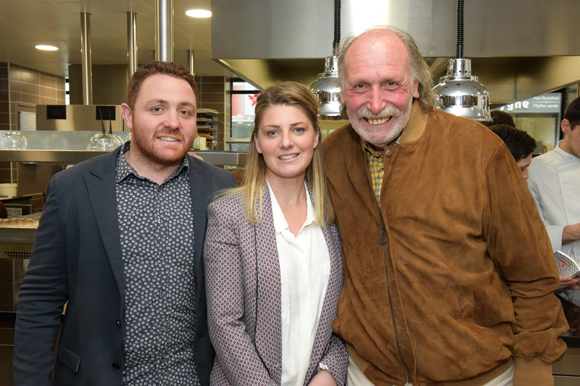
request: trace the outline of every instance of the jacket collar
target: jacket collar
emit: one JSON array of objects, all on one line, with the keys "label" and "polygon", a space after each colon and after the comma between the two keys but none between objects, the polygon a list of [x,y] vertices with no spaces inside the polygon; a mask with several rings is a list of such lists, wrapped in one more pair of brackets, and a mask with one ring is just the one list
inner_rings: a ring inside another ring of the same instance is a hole
[{"label": "jacket collar", "polygon": [[[124,299],[124,271],[120,238],[120,232],[116,202],[116,161],[122,147],[120,147],[108,154],[102,156],[92,166],[89,173],[84,176],[92,208],[105,249],[113,272],[116,279],[121,299]],[[190,187],[196,241],[194,247],[194,271],[199,273],[201,265],[201,254],[205,235],[206,211],[207,204],[210,199],[210,188],[208,179],[202,177],[207,168],[202,162],[190,156],[187,156],[189,165]],[[196,276],[196,280],[201,278]]]},{"label": "jacket collar", "polygon": [[422,135],[424,133],[429,115],[429,111],[424,111],[418,101],[414,101],[409,121],[403,132],[401,136],[401,144],[413,142],[419,139]]}]

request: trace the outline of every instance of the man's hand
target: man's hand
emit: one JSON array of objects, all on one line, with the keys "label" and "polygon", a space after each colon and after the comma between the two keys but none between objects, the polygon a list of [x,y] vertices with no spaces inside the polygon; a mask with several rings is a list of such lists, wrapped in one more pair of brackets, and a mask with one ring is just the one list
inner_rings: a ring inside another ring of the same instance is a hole
[{"label": "man's hand", "polygon": [[337,386],[337,384],[330,372],[326,370],[320,370],[312,379],[309,383],[309,386]]},{"label": "man's hand", "polygon": [[562,237],[562,245],[565,245],[575,241],[580,240],[580,223],[576,223],[576,224],[569,225],[564,227]]},{"label": "man's hand", "polygon": [[574,278],[573,278],[569,276],[564,276],[566,277],[560,277],[560,284],[558,288],[558,290],[580,290],[580,279],[578,276]]}]

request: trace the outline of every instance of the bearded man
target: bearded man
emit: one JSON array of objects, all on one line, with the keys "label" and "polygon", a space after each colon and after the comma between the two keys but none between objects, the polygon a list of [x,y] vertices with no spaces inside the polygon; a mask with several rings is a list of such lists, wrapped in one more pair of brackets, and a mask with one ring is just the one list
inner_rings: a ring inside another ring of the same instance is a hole
[{"label": "bearded man", "polygon": [[345,280],[333,328],[347,343],[350,355],[348,381],[349,385],[474,385],[552,385],[551,364],[563,356],[566,346],[559,336],[568,329],[560,303],[553,293],[558,286],[558,273],[547,234],[516,163],[501,139],[477,122],[432,109],[431,74],[411,36],[395,27],[376,27],[344,43],[339,59],[343,106],[351,123],[330,134],[324,142],[327,178],[342,236]]},{"label": "bearded man", "polygon": [[21,287],[16,320],[14,350],[14,385],[49,386],[53,377],[53,385],[208,385],[214,354],[209,340],[206,317],[205,286],[201,254],[205,234],[207,206],[216,191],[235,185],[232,174],[187,155],[196,136],[196,83],[184,66],[165,62],[151,62],[138,69],[129,81],[127,103],[121,106],[123,119],[132,132],[132,140],[109,154],[91,159],[55,175],[47,186],[47,200],[43,210],[27,272]]}]

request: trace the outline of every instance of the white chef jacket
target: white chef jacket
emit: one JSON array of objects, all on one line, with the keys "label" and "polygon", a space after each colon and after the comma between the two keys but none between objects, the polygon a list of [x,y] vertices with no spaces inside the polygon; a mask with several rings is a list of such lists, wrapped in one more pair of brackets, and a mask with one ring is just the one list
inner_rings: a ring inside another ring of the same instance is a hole
[{"label": "white chef jacket", "polygon": [[321,227],[314,222],[314,210],[306,188],[307,212],[306,220],[296,237],[292,234],[274,193],[268,184],[272,204],[272,208],[281,275],[282,365],[281,386],[303,386],[310,359],[330,274],[330,257],[325,239]]},{"label": "white chef jacket", "polygon": [[[554,251],[560,250],[571,257],[580,265],[580,240],[562,246],[563,227],[580,222],[580,158],[566,152],[558,144],[555,149],[541,156],[534,158],[528,170],[529,174],[528,185],[531,191],[537,207],[548,232]],[[559,291],[559,295],[580,306],[580,291]]]}]

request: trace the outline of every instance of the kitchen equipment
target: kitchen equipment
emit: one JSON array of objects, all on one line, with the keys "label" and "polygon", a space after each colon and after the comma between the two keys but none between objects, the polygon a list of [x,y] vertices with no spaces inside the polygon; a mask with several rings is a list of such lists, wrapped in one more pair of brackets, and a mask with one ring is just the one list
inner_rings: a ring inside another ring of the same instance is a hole
[{"label": "kitchen equipment", "polygon": [[27,149],[27,140],[25,136],[21,133],[17,131],[11,131],[6,133],[2,136],[0,140],[2,149],[10,150]]},{"label": "kitchen equipment", "polygon": [[341,85],[339,84],[338,69],[338,61],[340,37],[340,26],[341,0],[334,0],[334,32],[333,51],[332,56],[326,57],[325,62],[325,71],[319,74],[317,80],[309,88],[315,96],[320,106],[320,111],[319,115],[321,120],[339,120],[344,119],[342,116],[340,99],[341,91]]},{"label": "kitchen equipment", "polygon": [[97,109],[101,120],[102,133],[96,134],[90,138],[87,150],[96,151],[110,151],[120,146],[125,142],[118,136],[113,134],[112,127],[112,122],[109,118],[109,133],[107,133],[105,127],[104,122],[102,116],[101,109]]},{"label": "kitchen equipment", "polygon": [[477,121],[488,122],[492,121],[490,113],[490,98],[489,93],[483,84],[478,82],[478,76],[471,76],[471,60],[463,57],[463,27],[464,21],[463,8],[463,0],[457,0],[457,34],[456,59],[449,59],[448,64],[447,76],[440,77],[440,83],[433,88],[435,95],[433,99],[435,109],[441,110],[455,115],[473,119]]},{"label": "kitchen equipment", "polygon": [[1,184],[0,185],[0,196],[5,197],[12,197],[17,196],[17,190],[18,184],[14,183],[3,183]]}]

